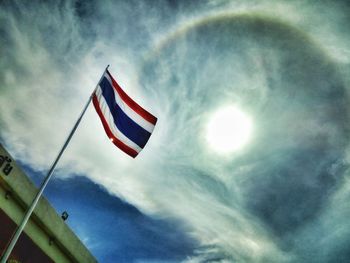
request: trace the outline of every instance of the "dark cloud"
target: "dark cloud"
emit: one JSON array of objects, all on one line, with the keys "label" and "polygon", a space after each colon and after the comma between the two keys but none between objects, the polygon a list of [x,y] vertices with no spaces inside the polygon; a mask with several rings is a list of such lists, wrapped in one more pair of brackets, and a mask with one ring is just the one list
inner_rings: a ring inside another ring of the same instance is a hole
[{"label": "dark cloud", "polygon": [[[63,180],[59,179],[54,179],[50,184],[46,191],[46,197],[51,201],[59,213],[63,211],[68,211],[69,215],[67,223],[91,249],[100,262],[115,262],[115,258],[120,262],[135,262],[144,260],[149,261],[179,261],[192,254],[193,249],[197,246],[194,240],[189,239],[184,233],[186,229],[181,229],[181,222],[151,218],[143,214],[136,208],[116,197],[110,195],[103,189],[86,178],[78,176],[76,177]],[[41,181],[41,175],[24,165],[23,167],[27,174],[31,176],[38,186]]]}]

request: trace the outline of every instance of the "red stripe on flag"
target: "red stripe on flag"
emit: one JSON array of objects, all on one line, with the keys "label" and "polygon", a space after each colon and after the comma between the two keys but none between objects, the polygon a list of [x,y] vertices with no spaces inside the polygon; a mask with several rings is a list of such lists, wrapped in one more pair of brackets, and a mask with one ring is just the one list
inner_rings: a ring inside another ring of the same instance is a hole
[{"label": "red stripe on flag", "polygon": [[123,101],[131,108],[137,113],[141,116],[146,120],[154,125],[156,124],[157,120],[157,118],[153,115],[143,108],[128,96],[114,79],[107,69],[106,73],[107,72],[110,77],[112,81],[113,86],[116,90]]},{"label": "red stripe on flag", "polygon": [[138,155],[138,152],[128,146],[121,141],[113,135],[105,118],[100,108],[98,100],[96,94],[94,94],[93,97],[93,104],[100,118],[104,128],[107,135],[112,141],[115,145],[123,151],[130,156],[134,158]]}]

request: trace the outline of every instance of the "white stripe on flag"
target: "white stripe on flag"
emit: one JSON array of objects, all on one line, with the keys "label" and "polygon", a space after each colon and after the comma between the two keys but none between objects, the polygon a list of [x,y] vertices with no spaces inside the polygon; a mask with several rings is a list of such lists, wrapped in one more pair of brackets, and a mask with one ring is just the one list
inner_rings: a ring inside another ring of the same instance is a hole
[{"label": "white stripe on flag", "polygon": [[140,147],[124,135],[117,127],[114,122],[114,120],[109,108],[106,102],[104,97],[103,97],[101,88],[98,84],[98,88],[96,89],[96,93],[95,93],[99,103],[101,110],[101,111],[105,118],[111,131],[115,137],[131,148],[138,152],[139,152],[143,149]]},{"label": "white stripe on flag", "polygon": [[104,75],[109,82],[113,89],[115,96],[116,102],[127,116],[135,122],[140,126],[146,130],[150,133],[152,133],[154,129],[155,125],[151,123],[146,120],[141,116],[137,113],[125,103],[119,95],[117,91],[113,87],[112,81],[107,73],[104,74],[106,75]]}]

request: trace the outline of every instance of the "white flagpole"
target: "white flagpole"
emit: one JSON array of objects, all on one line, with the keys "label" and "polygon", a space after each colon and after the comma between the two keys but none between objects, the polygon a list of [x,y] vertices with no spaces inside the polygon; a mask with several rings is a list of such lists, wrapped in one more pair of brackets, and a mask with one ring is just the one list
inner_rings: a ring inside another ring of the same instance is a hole
[{"label": "white flagpole", "polygon": [[70,141],[76,130],[92,99],[93,95],[104,75],[109,66],[109,64],[105,70],[100,79],[89,99],[76,122],[65,142],[58,155],[53,163],[44,180],[41,185],[39,190],[26,213],[21,223],[18,227],[15,233],[12,237],[10,242],[7,247],[1,259],[1,263],[6,263],[23,230],[27,223],[40,198],[52,175],[59,160]]}]

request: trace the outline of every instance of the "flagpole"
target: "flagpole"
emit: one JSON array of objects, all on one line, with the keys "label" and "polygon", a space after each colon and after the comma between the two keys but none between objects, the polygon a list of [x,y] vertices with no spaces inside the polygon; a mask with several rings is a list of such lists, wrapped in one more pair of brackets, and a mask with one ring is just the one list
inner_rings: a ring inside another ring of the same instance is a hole
[{"label": "flagpole", "polygon": [[[63,153],[68,145],[76,130],[92,99],[94,93],[97,88],[98,84],[97,84],[94,90],[90,96],[87,102],[75,124],[67,138],[64,144],[48,172],[44,180],[41,185],[39,190],[26,213],[21,223],[18,227],[15,233],[12,237],[10,242],[7,247],[1,259],[1,263],[6,263],[6,262],[18,240],[35,208],[44,190],[52,176],[56,166]],[[108,64],[98,83],[101,81],[105,73],[109,66]]]}]

